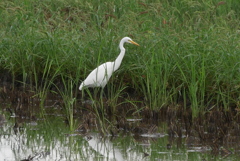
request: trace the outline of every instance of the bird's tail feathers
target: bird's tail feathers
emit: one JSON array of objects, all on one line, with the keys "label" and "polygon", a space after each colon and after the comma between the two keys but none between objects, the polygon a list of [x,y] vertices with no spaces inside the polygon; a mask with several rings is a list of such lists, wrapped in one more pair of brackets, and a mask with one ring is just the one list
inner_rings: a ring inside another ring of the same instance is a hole
[{"label": "bird's tail feathers", "polygon": [[80,92],[81,91],[83,87],[83,83],[82,82],[80,86],[79,87]]}]

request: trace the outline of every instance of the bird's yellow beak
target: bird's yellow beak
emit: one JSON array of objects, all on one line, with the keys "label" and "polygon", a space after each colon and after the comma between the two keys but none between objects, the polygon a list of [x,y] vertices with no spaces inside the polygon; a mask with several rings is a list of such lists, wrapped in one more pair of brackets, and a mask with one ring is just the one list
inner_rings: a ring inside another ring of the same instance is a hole
[{"label": "bird's yellow beak", "polygon": [[129,40],[129,42],[135,45],[140,46],[139,44],[131,40]]}]

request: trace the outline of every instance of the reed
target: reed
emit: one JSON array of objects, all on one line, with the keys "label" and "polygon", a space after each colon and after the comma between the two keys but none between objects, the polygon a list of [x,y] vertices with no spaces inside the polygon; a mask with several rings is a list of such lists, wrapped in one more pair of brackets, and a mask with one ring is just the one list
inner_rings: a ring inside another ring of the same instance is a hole
[{"label": "reed", "polygon": [[62,77],[64,88],[64,90],[62,90],[58,89],[60,94],[61,94],[64,105],[65,112],[67,120],[69,125],[70,131],[74,132],[73,131],[77,128],[77,122],[75,118],[74,117],[74,111],[76,107],[76,96],[75,98],[73,94],[74,88],[73,90],[74,84],[74,82],[70,79],[69,78],[66,82],[63,77]]},{"label": "reed", "polygon": [[[39,93],[43,99],[46,94],[54,84],[63,84],[61,76],[67,79],[74,79],[74,86],[71,87],[76,95],[80,94],[77,87],[90,71],[103,62],[114,60],[119,53],[118,44],[120,39],[125,36],[130,36],[142,46],[138,47],[126,46],[127,50],[120,69],[110,81],[107,92],[114,108],[118,105],[118,98],[122,96],[128,88],[134,88],[137,98],[141,98],[145,105],[154,110],[158,110],[171,104],[183,103],[185,108],[191,108],[195,117],[200,112],[217,108],[227,110],[234,108],[239,108],[240,57],[239,44],[239,2],[231,0],[222,3],[216,0],[204,1],[153,1],[149,2],[127,1],[107,1],[103,4],[96,1],[32,1],[28,0],[11,2],[4,0],[0,5],[0,21],[1,25],[0,34],[1,38],[0,53],[0,71],[7,71],[11,74],[12,82],[21,82],[23,86],[30,85],[32,89]],[[61,90],[70,90],[64,88]]]}]

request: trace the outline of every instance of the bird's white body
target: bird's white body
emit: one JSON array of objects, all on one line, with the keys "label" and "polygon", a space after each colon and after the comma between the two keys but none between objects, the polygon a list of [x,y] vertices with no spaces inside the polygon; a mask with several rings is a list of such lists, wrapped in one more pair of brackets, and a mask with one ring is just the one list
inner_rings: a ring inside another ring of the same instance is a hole
[{"label": "bird's white body", "polygon": [[126,42],[138,45],[138,44],[133,41],[132,40],[132,39],[128,37],[124,37],[120,42],[119,46],[121,51],[119,55],[115,61],[113,62],[107,62],[102,64],[93,70],[88,76],[81,84],[79,88],[79,90],[82,90],[83,87],[100,87],[104,88],[114,72],[120,67],[122,60],[125,54],[125,49],[122,45]]},{"label": "bird's white body", "polygon": [[82,90],[83,87],[100,87],[104,88],[108,81],[112,75],[113,71],[114,62],[107,62],[103,64],[102,64],[93,70],[88,76],[81,84],[79,88],[79,90]]}]

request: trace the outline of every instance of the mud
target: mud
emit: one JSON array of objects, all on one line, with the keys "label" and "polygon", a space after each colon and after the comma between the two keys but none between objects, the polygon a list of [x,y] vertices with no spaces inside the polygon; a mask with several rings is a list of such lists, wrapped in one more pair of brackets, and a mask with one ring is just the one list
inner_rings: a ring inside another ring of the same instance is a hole
[{"label": "mud", "polygon": [[[164,107],[159,110],[152,110],[144,106],[142,102],[137,102],[137,107],[145,107],[138,111],[138,109],[130,103],[125,103],[120,106],[115,107],[111,107],[108,99],[103,98],[104,102],[104,110],[98,109],[94,106],[92,101],[87,99],[83,100],[78,98],[74,106],[73,118],[78,120],[79,125],[76,131],[84,135],[93,130],[99,131],[102,135],[107,134],[113,136],[126,133],[131,133],[137,141],[144,142],[145,138],[149,138],[153,141],[165,134],[159,125],[166,124],[167,134],[169,137],[169,142],[166,146],[169,150],[174,142],[180,147],[182,144],[186,145],[188,149],[201,152],[209,151],[210,150],[213,155],[221,155],[222,157],[226,157],[232,154],[239,154],[240,146],[240,119],[239,112],[236,108],[229,111],[225,111],[220,107],[216,107],[213,109],[200,114],[197,117],[193,118],[190,108],[186,109],[180,103],[175,105],[171,105]],[[17,116],[14,128],[21,128],[21,124],[27,120],[33,121],[39,118],[40,111],[43,110],[48,115],[61,115],[67,125],[68,124],[68,120],[64,110],[65,105],[60,95],[48,93],[46,99],[41,108],[41,99],[30,89],[20,87],[14,88],[9,85],[2,85],[0,92],[0,99],[2,110],[12,115]],[[35,156],[29,156],[27,160],[31,160]],[[185,138],[185,143],[182,142],[182,138]],[[134,100],[138,100],[140,98],[131,98]],[[1,117],[0,121],[5,119]],[[103,121],[107,119],[109,122]],[[119,99],[120,103],[123,100]]]}]

